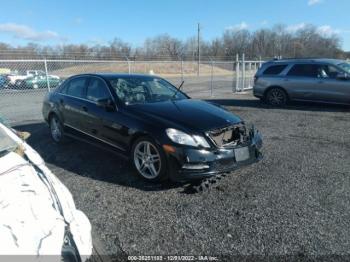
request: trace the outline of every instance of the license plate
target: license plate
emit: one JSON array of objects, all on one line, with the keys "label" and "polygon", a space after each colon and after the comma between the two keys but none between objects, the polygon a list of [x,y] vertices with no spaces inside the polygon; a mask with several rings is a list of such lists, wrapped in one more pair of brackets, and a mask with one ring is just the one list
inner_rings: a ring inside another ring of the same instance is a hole
[{"label": "license plate", "polygon": [[237,162],[244,161],[248,159],[249,159],[250,155],[249,152],[249,148],[247,147],[244,147],[235,149],[234,148],[235,158]]}]

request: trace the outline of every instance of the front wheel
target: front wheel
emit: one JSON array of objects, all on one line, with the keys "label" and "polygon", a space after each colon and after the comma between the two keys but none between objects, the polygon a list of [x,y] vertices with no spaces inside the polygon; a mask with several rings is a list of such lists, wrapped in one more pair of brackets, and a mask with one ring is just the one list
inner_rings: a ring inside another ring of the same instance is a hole
[{"label": "front wheel", "polygon": [[285,91],[280,88],[271,88],[267,93],[265,97],[265,101],[269,104],[273,106],[282,106],[286,105],[288,98],[288,97]]},{"label": "front wheel", "polygon": [[156,144],[152,139],[146,137],[142,137],[137,140],[134,144],[131,151],[131,157],[134,167],[139,175],[147,181],[156,182],[160,181],[166,178],[166,158],[164,153],[161,147]]}]

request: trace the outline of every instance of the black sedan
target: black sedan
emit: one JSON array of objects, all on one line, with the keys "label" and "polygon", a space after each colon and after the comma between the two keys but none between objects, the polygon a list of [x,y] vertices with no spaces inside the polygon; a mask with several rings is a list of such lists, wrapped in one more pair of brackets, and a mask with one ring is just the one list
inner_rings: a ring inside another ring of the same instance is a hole
[{"label": "black sedan", "polygon": [[190,99],[187,95],[165,80],[156,76],[110,74],[85,74],[70,77],[53,92],[49,93],[43,103],[43,118],[48,122],[53,140],[58,143],[64,142],[67,136],[86,141],[122,154],[129,158],[140,176],[150,181],[169,179],[176,181],[185,181],[209,177],[219,173],[229,172],[240,167],[254,163],[262,158],[260,151],[262,144],[261,136],[253,127],[249,127],[237,116],[219,106],[199,100]]}]

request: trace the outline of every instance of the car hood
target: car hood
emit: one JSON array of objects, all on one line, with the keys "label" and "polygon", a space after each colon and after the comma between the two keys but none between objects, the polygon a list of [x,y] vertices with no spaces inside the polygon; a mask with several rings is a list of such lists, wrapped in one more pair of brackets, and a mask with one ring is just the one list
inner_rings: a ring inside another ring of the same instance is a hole
[{"label": "car hood", "polygon": [[[89,221],[85,215],[80,211],[76,209],[72,196],[66,187],[53,175],[37,152],[19,138],[7,128],[0,124],[0,130],[5,131],[8,135],[20,145],[20,151],[23,153],[10,152],[0,157],[0,255],[32,255],[36,256],[49,255],[56,255],[57,261],[60,261],[60,256],[64,239],[65,229],[68,225],[83,261],[91,255],[92,248],[91,235],[91,226]],[[26,158],[21,155],[24,154]]]},{"label": "car hood", "polygon": [[139,104],[131,105],[130,108],[138,114],[145,114],[152,117],[153,116],[159,119],[169,122],[169,121],[177,125],[203,132],[210,130],[227,126],[238,123],[243,121],[239,117],[216,105],[204,101],[191,99],[185,99],[183,100],[176,100],[144,104]]}]

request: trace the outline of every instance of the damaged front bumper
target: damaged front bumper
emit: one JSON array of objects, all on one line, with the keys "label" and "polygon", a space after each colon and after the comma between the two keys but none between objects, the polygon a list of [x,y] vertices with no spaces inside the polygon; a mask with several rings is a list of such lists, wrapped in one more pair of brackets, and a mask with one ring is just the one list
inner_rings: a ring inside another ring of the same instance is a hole
[{"label": "damaged front bumper", "polygon": [[262,138],[259,132],[252,129],[251,132],[251,136],[249,142],[244,144],[233,147],[221,148],[218,147],[207,149],[185,148],[181,147],[176,148],[176,152],[168,155],[168,162],[171,171],[170,178],[174,181],[183,182],[191,180],[197,180],[210,177],[220,173],[227,173],[243,167],[250,165],[259,161],[264,157],[261,152],[262,144]]}]

